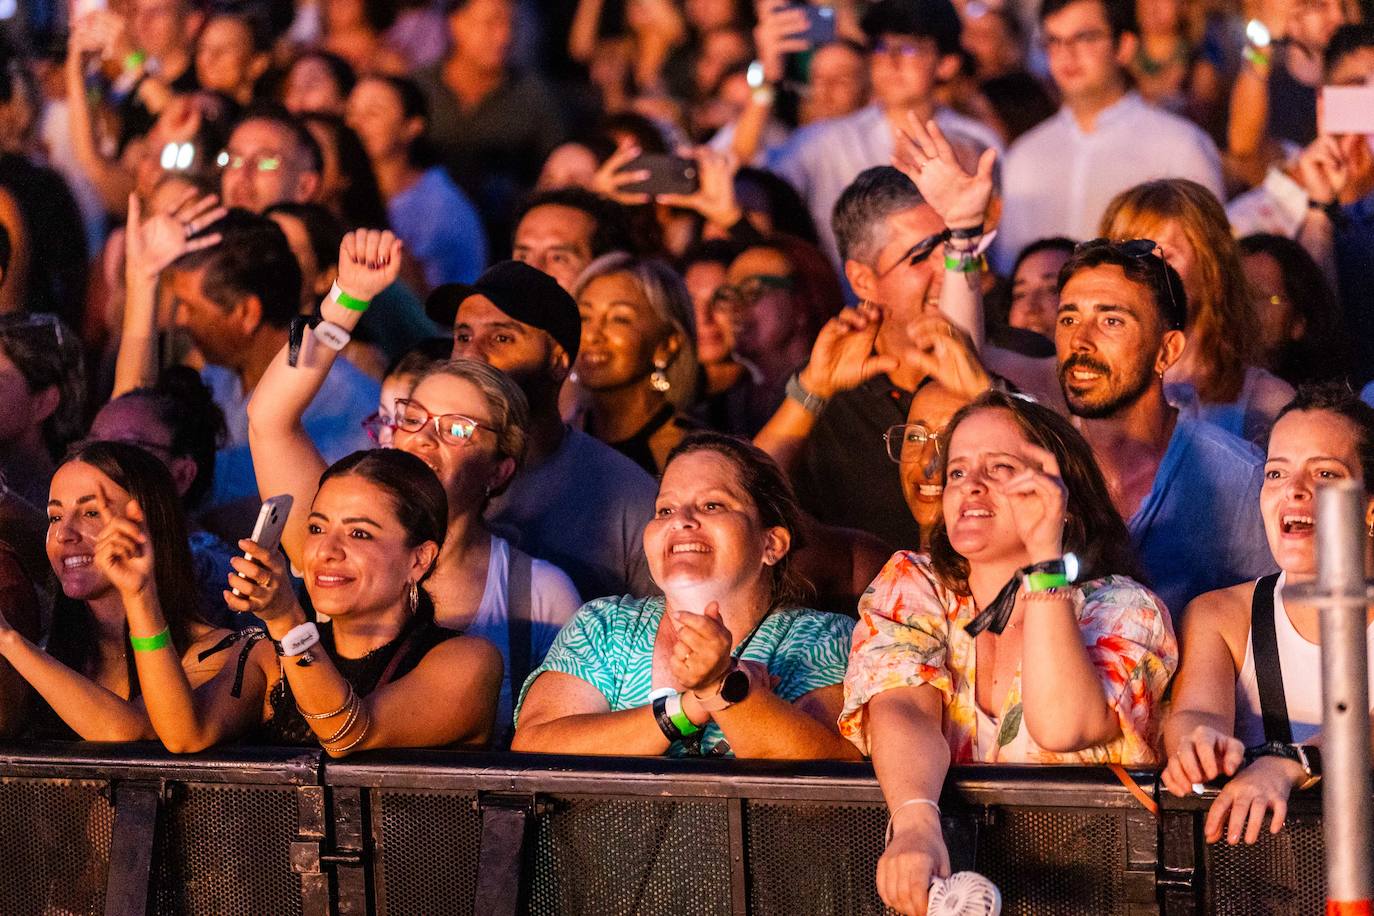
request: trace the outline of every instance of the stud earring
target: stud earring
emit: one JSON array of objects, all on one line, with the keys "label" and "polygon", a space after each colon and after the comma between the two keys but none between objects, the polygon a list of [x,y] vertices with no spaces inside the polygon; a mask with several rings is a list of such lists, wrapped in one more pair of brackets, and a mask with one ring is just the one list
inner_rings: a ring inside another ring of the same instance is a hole
[{"label": "stud earring", "polygon": [[671,388],[671,382],[666,375],[665,371],[667,367],[667,362],[657,358],[654,361],[654,369],[650,376],[649,381],[650,387],[655,391],[661,394],[666,394]]}]

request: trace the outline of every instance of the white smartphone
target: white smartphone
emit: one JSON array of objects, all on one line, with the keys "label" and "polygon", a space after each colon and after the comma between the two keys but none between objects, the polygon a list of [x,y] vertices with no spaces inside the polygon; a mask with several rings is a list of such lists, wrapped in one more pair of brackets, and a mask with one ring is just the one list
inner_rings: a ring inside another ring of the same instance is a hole
[{"label": "white smartphone", "polygon": [[1340,86],[1328,85],[1321,88],[1321,133],[1332,135],[1357,134],[1367,135],[1374,134],[1374,85],[1358,86]]},{"label": "white smartphone", "polygon": [[[250,539],[269,553],[277,549],[293,503],[293,497],[289,494],[283,494],[266,499],[262,504]],[[242,596],[236,588],[231,591],[237,598]],[[244,559],[253,559],[249,554],[244,553]]]}]

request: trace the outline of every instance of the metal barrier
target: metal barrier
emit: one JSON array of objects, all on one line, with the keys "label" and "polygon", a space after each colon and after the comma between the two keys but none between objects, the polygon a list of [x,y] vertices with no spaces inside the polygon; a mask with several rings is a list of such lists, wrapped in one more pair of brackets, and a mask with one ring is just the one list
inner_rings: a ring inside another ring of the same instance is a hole
[{"label": "metal barrier", "polygon": [[[868,765],[648,760],[427,752],[371,754],[341,762],[324,760],[317,750],[225,749],[211,757],[173,757],[155,746],[44,745],[0,748],[0,915],[13,916],[72,914],[223,916],[529,916],[882,914],[873,879],[886,819],[881,793]],[[954,868],[976,868],[1000,885],[1007,914],[1320,914],[1323,900],[1320,827],[1316,799],[1295,802],[1296,823],[1253,849],[1205,847],[1199,831],[1208,799],[1163,799],[1157,820],[1107,770],[1061,767],[977,767],[955,770],[941,801]],[[1154,775],[1134,774],[1144,791],[1154,791]]]}]

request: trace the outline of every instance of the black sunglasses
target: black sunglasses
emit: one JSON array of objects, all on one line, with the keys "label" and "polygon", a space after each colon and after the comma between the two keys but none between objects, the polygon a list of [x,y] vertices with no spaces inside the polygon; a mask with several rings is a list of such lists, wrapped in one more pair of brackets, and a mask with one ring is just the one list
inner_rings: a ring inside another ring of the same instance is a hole
[{"label": "black sunglasses", "polygon": [[904,264],[911,267],[915,267],[930,257],[935,250],[951,238],[951,233],[948,228],[938,233],[921,240],[910,248],[888,268],[877,274],[878,279],[882,279]]},{"label": "black sunglasses", "polygon": [[1165,258],[1161,255],[1158,243],[1150,239],[1137,239],[1118,241],[1106,238],[1097,238],[1074,245],[1073,256],[1096,250],[1108,249],[1124,256],[1139,260],[1149,258],[1154,259],[1158,262],[1170,300],[1170,306],[1167,318],[1171,330],[1182,330],[1186,319],[1186,309],[1180,308],[1170,267]]}]

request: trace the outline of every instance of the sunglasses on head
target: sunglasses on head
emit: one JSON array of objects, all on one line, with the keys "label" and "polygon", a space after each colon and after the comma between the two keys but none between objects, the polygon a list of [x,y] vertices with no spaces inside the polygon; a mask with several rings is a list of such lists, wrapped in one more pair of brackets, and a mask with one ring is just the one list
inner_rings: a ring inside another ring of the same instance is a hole
[{"label": "sunglasses on head", "polygon": [[1157,261],[1170,299],[1170,308],[1166,317],[1171,330],[1182,330],[1183,324],[1179,317],[1186,314],[1186,310],[1180,309],[1168,263],[1161,253],[1161,247],[1152,239],[1136,239],[1119,241],[1106,238],[1096,238],[1076,245],[1073,250],[1073,256],[1096,250],[1107,249],[1130,258],[1139,260],[1148,258]]},{"label": "sunglasses on head", "polygon": [[948,228],[938,233],[921,240],[910,248],[898,259],[886,269],[877,274],[878,279],[882,279],[904,264],[910,267],[915,267],[925,261],[939,248],[951,238],[951,233]]}]

